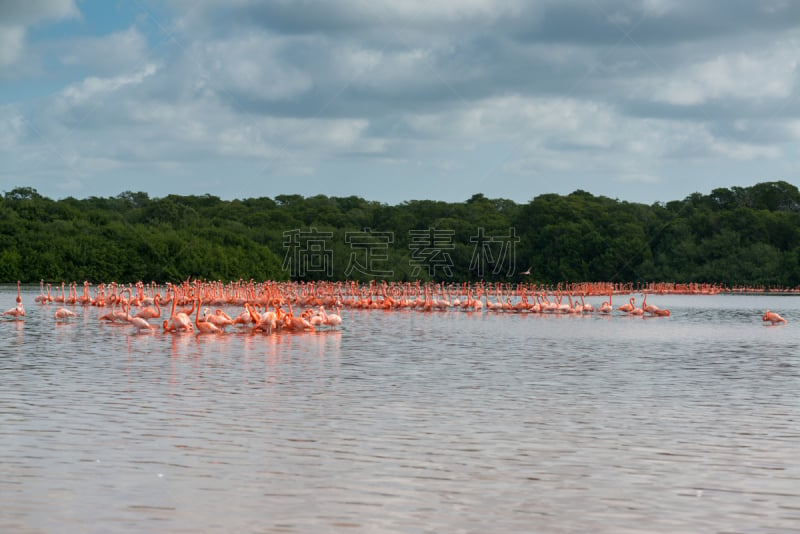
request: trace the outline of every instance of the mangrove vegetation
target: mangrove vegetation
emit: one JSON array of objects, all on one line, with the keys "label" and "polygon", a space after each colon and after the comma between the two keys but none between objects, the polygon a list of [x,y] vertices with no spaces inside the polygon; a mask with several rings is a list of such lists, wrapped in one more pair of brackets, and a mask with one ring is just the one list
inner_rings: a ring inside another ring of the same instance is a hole
[{"label": "mangrove vegetation", "polygon": [[173,195],[151,199],[147,193],[126,191],[114,197],[48,199],[29,187],[18,187],[0,196],[0,282],[36,283],[44,281],[177,281],[191,277],[210,280],[397,280],[488,281],[552,283],[578,281],[642,282],[663,281],[790,287],[800,286],[800,193],[794,185],[782,181],[713,190],[710,194],[696,193],[684,199],[648,205],[617,200],[579,190],[567,195],[543,194],[524,204],[477,194],[462,202],[416,200],[390,205],[354,197],[279,195],[273,198],[222,199],[209,195]]}]

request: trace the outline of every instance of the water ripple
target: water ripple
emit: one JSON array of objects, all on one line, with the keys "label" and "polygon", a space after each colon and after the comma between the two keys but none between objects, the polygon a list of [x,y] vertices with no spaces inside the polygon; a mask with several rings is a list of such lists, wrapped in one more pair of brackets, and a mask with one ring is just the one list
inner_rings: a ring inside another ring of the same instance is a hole
[{"label": "water ripple", "polygon": [[[3,321],[0,349],[0,495],[0,530],[11,532],[79,531],[84,532],[285,532],[354,531],[385,532],[578,532],[797,531],[800,527],[799,405],[800,375],[794,323],[800,319],[800,300],[772,297],[667,297],[657,299],[674,314],[670,318],[574,317],[453,312],[437,313],[345,311],[342,331],[299,335],[226,334],[222,337],[134,333],[130,327],[97,323],[97,310],[79,308],[75,321],[54,326],[51,306],[29,306],[25,321]],[[781,310],[789,325],[766,328],[759,319],[765,308]],[[0,301],[13,302],[14,292],[0,291]]]}]

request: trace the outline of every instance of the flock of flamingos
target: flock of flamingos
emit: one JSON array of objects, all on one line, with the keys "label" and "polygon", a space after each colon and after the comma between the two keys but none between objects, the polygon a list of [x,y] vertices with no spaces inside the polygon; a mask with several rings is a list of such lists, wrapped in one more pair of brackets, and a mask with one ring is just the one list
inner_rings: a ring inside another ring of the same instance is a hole
[{"label": "flock of flamingos", "polygon": [[[76,306],[100,307],[97,320],[105,323],[130,324],[140,333],[162,330],[166,332],[194,332],[198,334],[220,334],[231,328],[257,332],[312,332],[322,328],[335,329],[342,324],[340,308],[393,310],[410,309],[426,312],[453,310],[520,313],[573,314],[599,313],[609,315],[615,312],[637,316],[669,317],[671,311],[646,302],[648,294],[683,293],[715,294],[723,290],[715,285],[695,284],[653,284],[635,288],[630,284],[584,283],[538,289],[534,284],[475,284],[407,283],[311,282],[307,283],[238,281],[227,284],[188,279],[180,284],[138,284],[103,283],[92,289],[90,282],[84,282],[80,294],[77,283],[61,283],[53,295],[51,284],[40,283],[40,294],[33,299],[39,305],[55,304],[54,320],[66,321],[77,316]],[[16,305],[1,315],[24,321],[25,312],[18,281]],[[642,302],[637,306],[635,295],[616,308],[612,303],[614,294],[630,294],[636,291],[642,294]],[[774,324],[788,322],[777,313],[767,310],[762,317],[762,321]],[[608,296],[596,309],[584,299],[588,296]],[[237,308],[240,312],[234,318],[226,313],[226,309]]]}]

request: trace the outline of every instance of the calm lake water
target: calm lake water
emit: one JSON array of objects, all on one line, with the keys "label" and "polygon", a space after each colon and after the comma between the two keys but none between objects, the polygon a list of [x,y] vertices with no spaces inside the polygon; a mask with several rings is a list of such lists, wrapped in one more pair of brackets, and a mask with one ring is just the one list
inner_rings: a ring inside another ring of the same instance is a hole
[{"label": "calm lake water", "polygon": [[[280,532],[450,532],[799,532],[800,520],[800,296],[649,296],[648,301],[673,312],[670,318],[526,315],[488,313],[343,310],[341,331],[304,334],[197,336],[190,334],[136,334],[131,327],[97,323],[98,309],[77,307],[78,318],[56,325],[54,306],[33,303],[38,287],[24,293],[25,321],[0,320],[0,532]],[[781,313],[789,324],[765,327],[760,317],[767,308]],[[0,289],[1,310],[13,307],[16,290]]]}]

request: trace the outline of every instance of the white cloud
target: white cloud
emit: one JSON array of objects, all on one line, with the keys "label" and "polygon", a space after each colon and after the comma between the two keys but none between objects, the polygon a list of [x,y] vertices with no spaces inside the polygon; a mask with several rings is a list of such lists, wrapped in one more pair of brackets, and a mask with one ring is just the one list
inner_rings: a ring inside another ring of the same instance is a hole
[{"label": "white cloud", "polygon": [[681,5],[673,0],[642,0],[642,11],[649,16],[660,17],[667,13],[676,9]]},{"label": "white cloud", "polygon": [[128,86],[141,84],[145,79],[154,75],[158,70],[158,66],[152,63],[148,63],[134,73],[107,78],[93,77],[95,76],[88,77],[78,84],[73,84],[65,88],[62,92],[63,97],[68,105],[81,104],[102,95],[115,92],[124,87]]},{"label": "white cloud", "polygon": [[8,66],[14,63],[23,56],[27,31],[29,27],[48,20],[55,20],[78,16],[79,12],[72,0],[3,0],[0,4],[0,67]]},{"label": "white cloud", "polygon": [[467,107],[455,107],[440,113],[416,114],[409,116],[408,123],[411,128],[428,137],[477,141],[495,139],[520,142],[528,146],[561,145],[586,149],[606,149],[614,142],[619,118],[606,106],[573,98],[508,96],[492,98],[473,102]]},{"label": "white cloud", "polygon": [[73,0],[4,0],[0,5],[0,20],[15,24],[19,24],[25,26],[30,26],[43,20],[54,19],[59,19],[79,16],[79,12]]},{"label": "white cloud", "polygon": [[517,0],[511,0],[501,3],[491,0],[442,0],[434,2],[427,0],[407,0],[403,2],[397,2],[393,0],[359,0],[349,5],[354,12],[363,13],[369,17],[405,21],[459,22],[470,19],[490,20],[520,13],[523,9],[524,3]]},{"label": "white cloud", "polygon": [[15,62],[20,56],[24,48],[25,30],[22,26],[12,26],[0,25],[0,67],[9,65]]},{"label": "white cloud", "polygon": [[734,160],[774,159],[781,155],[781,151],[779,147],[770,145],[759,145],[752,143],[736,142],[728,140],[714,139],[710,145],[714,154],[727,159]]},{"label": "white cloud", "polygon": [[24,133],[24,118],[20,112],[12,106],[8,105],[0,106],[0,150],[5,150],[10,151],[15,149]]},{"label": "white cloud", "polygon": [[[100,36],[58,37],[27,44],[25,29],[42,21],[78,15],[72,2],[35,3],[39,8],[0,18],[0,65],[42,64],[49,83],[28,97],[28,78],[7,93],[23,95],[12,107],[0,108],[0,149],[16,157],[0,159],[0,177],[34,159],[27,176],[62,179],[62,187],[81,187],[93,195],[103,176],[147,176],[158,187],[174,178],[175,193],[186,178],[224,189],[240,173],[269,175],[283,187],[312,187],[334,176],[389,176],[399,189],[428,191],[435,177],[448,176],[459,188],[511,191],[522,201],[531,191],[548,192],[554,174],[563,188],[587,179],[598,188],[626,184],[621,190],[667,188],[681,166],[705,166],[704,171],[749,161],[754,167],[793,157],[800,130],[794,103],[798,34],[794,30],[748,33],[747,39],[722,41],[708,36],[697,42],[665,30],[654,47],[643,37],[640,45],[595,46],[612,25],[675,23],[705,10],[666,0],[602,0],[583,21],[586,37],[568,27],[581,2],[527,2],[396,0],[308,1],[207,0],[172,4],[180,18],[125,20],[115,28],[127,28]],[[254,195],[287,192],[265,186]],[[697,109],[674,109],[709,104],[707,117]],[[552,38],[559,24],[569,31]],[[279,181],[289,175],[305,179]],[[544,19],[556,27],[540,27]]]},{"label": "white cloud", "polygon": [[212,87],[219,87],[254,98],[268,100],[281,100],[296,96],[312,88],[312,77],[300,67],[282,62],[278,57],[284,46],[288,46],[284,39],[261,33],[252,33],[247,35],[233,37],[226,40],[220,40],[204,45],[196,57],[203,63],[211,82]]},{"label": "white cloud", "polygon": [[136,66],[142,62],[146,56],[148,43],[146,37],[133,26],[125,30],[97,37],[90,37],[74,38],[64,43],[60,52],[60,60],[64,65],[85,67],[94,72],[117,72]]},{"label": "white cloud", "polygon": [[642,92],[650,94],[654,100],[680,106],[697,105],[712,101],[730,98],[755,100],[785,98],[792,94],[798,63],[798,43],[794,41],[775,43],[770,49],[758,53],[732,52],[721,54],[709,59],[695,62],[658,77],[649,79],[641,87]]},{"label": "white cloud", "polygon": [[206,0],[199,2],[192,0],[173,0],[179,11],[193,10],[192,16],[197,16],[203,12],[213,13],[216,9],[223,8],[252,11],[262,9],[271,14],[292,15],[304,15],[310,24],[319,13],[328,14],[341,20],[349,20],[353,22],[371,23],[391,22],[396,25],[408,23],[428,24],[459,23],[469,20],[485,22],[518,15],[523,12],[532,13],[530,3],[523,0],[506,0],[500,3],[493,0],[441,0],[433,2],[428,0],[407,0],[400,2],[393,0],[275,0],[267,6],[260,0]]}]

